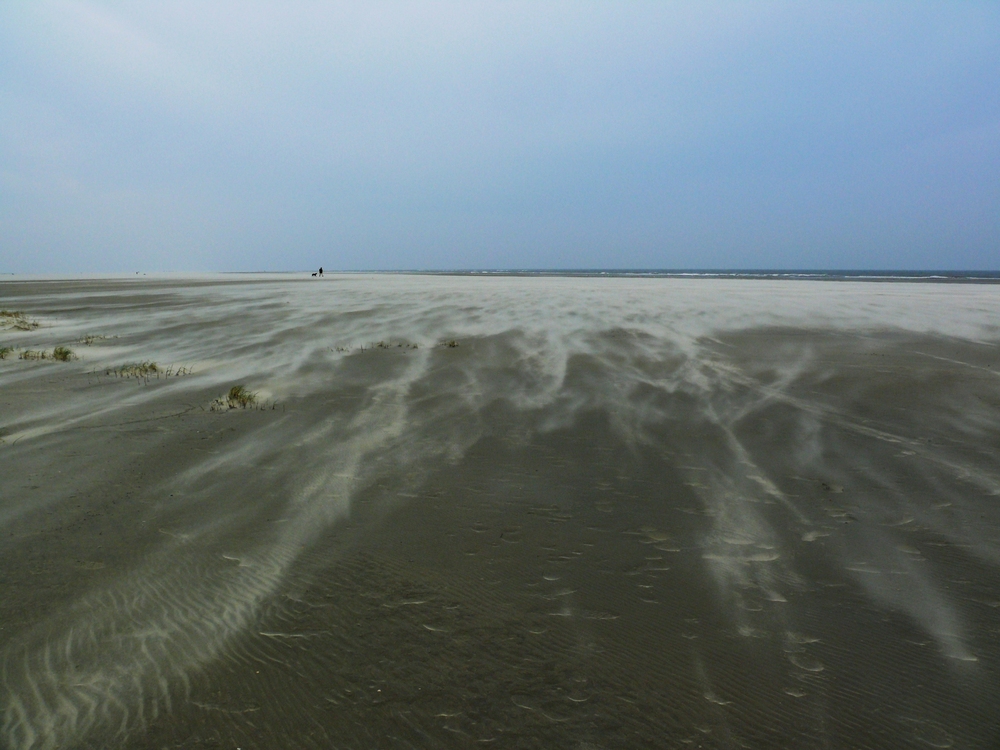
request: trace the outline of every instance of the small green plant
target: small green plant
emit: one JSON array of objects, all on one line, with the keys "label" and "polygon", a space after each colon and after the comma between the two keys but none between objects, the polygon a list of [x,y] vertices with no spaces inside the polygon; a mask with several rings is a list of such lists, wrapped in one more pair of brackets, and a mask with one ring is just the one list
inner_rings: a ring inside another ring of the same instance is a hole
[{"label": "small green plant", "polygon": [[14,347],[0,346],[0,360],[6,359],[9,354],[13,353],[14,349],[12,348]]},{"label": "small green plant", "polygon": [[229,408],[247,408],[257,405],[257,393],[248,391],[243,384],[233,386],[228,393],[226,398],[226,402]]},{"label": "small green plant", "polygon": [[[94,342],[106,340],[110,337],[103,335],[94,335],[90,334],[92,335],[87,335],[80,339],[79,342],[87,346],[91,346]],[[116,336],[112,338],[118,338]]]},{"label": "small green plant", "polygon": [[67,362],[78,357],[68,348],[63,346],[56,346],[52,353],[52,358],[60,361]]},{"label": "small green plant", "polygon": [[443,346],[450,348],[454,348],[460,346],[456,340],[447,340],[442,343],[442,347]]},{"label": "small green plant", "polygon": [[35,321],[29,319],[25,313],[21,311],[10,311],[5,309],[0,311],[0,325],[18,330],[29,331],[38,328],[39,324]]},{"label": "small green plant", "polygon": [[19,353],[19,359],[26,360],[43,360],[49,358],[49,356],[44,350],[32,350],[24,350]]},{"label": "small green plant", "polygon": [[[260,404],[257,392],[253,392],[246,389],[243,384],[233,386],[225,396],[215,399],[210,406],[210,411],[225,411],[233,409],[258,409],[262,410],[267,408],[267,404]],[[273,402],[270,408],[274,408]]]}]

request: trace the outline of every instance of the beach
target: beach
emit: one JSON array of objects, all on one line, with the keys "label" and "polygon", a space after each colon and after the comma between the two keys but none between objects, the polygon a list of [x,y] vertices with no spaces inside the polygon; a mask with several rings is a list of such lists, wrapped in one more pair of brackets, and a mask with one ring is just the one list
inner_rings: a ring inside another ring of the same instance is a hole
[{"label": "beach", "polygon": [[753,279],[520,277],[381,274],[219,274],[215,275],[0,280],[0,308],[24,314],[2,319],[0,374],[0,746],[13,749],[97,747],[366,748],[400,747],[989,748],[1000,737],[1000,285]]}]

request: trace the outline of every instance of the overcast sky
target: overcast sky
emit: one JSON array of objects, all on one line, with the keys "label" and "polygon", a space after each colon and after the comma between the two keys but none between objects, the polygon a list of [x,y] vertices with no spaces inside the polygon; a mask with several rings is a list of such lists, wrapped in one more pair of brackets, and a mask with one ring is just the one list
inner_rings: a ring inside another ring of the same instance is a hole
[{"label": "overcast sky", "polygon": [[585,2],[271,2],[12,0],[0,3],[0,271],[26,273],[132,271],[466,268],[1000,268],[1000,2]]}]

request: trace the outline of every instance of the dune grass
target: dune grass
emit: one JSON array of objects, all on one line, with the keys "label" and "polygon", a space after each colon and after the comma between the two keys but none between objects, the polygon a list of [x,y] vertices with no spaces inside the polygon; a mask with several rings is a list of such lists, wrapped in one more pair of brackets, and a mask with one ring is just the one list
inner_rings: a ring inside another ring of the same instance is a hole
[{"label": "dune grass", "polygon": [[21,311],[13,311],[4,309],[0,311],[0,325],[18,330],[29,331],[39,327],[39,322],[29,319],[25,313]]},{"label": "dune grass", "polygon": [[370,348],[389,349],[395,348],[416,349],[419,347],[415,344],[400,342],[394,343],[390,341],[380,341],[370,345]]},{"label": "dune grass", "polygon": [[[210,406],[210,411],[227,411],[233,409],[265,409],[269,406],[259,401],[258,393],[247,389],[242,383],[231,387],[226,396],[215,399]],[[269,407],[274,408],[273,402]]]},{"label": "dune grass", "polygon": [[[57,346],[50,352],[43,350],[37,350],[27,349],[20,351],[18,357],[23,360],[53,360],[65,362],[74,360],[79,358],[69,348],[62,346]],[[8,348],[8,353],[14,350]]]},{"label": "dune grass", "polygon": [[0,346],[0,360],[5,359],[11,354],[15,351],[13,347],[4,346]]},{"label": "dune grass", "polygon": [[125,378],[140,378],[147,379],[151,376],[157,376],[161,372],[161,368],[156,362],[150,361],[145,361],[141,362],[128,363],[116,368],[108,368],[104,374]]},{"label": "dune grass", "polygon": [[[418,344],[398,341],[394,342],[390,340],[382,340],[375,342],[370,342],[356,347],[356,350],[362,353],[377,349],[385,350],[396,349],[414,350],[419,348]],[[335,351],[339,353],[349,353],[355,350],[355,347],[339,345],[330,349],[330,351]]]},{"label": "dune grass", "polygon": [[87,346],[91,346],[96,342],[106,340],[110,338],[117,338],[117,336],[110,337],[103,335],[88,334],[81,338],[78,342]]},{"label": "dune grass", "polygon": [[147,381],[155,377],[157,379],[190,375],[194,372],[191,367],[183,366],[177,367],[170,365],[165,367],[154,361],[142,361],[123,364],[119,367],[106,368],[103,374],[121,378],[134,378]]},{"label": "dune grass", "polygon": [[243,384],[233,386],[227,394],[226,401],[230,408],[245,408],[255,406],[258,401],[257,392],[252,392],[247,390]]}]

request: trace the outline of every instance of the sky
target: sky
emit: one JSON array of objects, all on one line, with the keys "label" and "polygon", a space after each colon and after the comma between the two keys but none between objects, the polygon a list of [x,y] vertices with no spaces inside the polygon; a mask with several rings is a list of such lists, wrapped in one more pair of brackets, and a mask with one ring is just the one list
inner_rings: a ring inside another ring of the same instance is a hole
[{"label": "sky", "polygon": [[570,1],[351,2],[10,0],[0,3],[0,273],[71,273],[333,269],[356,270],[527,268],[1000,269],[1000,2],[716,2]]}]

